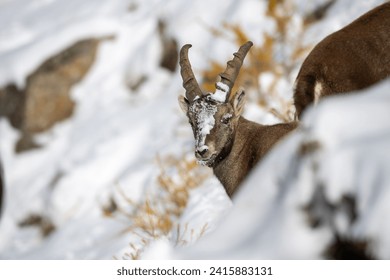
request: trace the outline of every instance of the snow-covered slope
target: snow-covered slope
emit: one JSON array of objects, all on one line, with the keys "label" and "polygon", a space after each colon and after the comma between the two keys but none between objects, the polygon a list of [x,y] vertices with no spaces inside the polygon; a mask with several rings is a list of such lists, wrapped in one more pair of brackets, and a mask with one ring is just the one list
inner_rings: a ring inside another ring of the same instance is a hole
[{"label": "snow-covered slope", "polygon": [[[125,200],[140,201],[149,193],[155,193],[158,186],[157,179],[160,169],[155,157],[174,156],[183,158],[183,154],[192,153],[192,142],[190,129],[179,111],[177,96],[182,93],[181,80],[177,72],[172,74],[158,66],[162,50],[158,29],[158,20],[165,20],[168,33],[182,45],[190,41],[195,46],[192,55],[195,69],[206,64],[211,57],[224,60],[231,55],[233,43],[225,39],[215,40],[208,27],[220,28],[225,18],[230,18],[232,23],[240,21],[249,9],[264,11],[264,5],[254,1],[246,1],[240,4],[235,1],[176,1],[78,1],[37,1],[15,0],[0,3],[1,34],[0,51],[0,85],[5,86],[9,81],[23,86],[26,76],[37,67],[42,61],[80,39],[93,37],[112,36],[114,39],[102,42],[95,63],[85,79],[73,88],[72,96],[77,103],[76,111],[72,118],[58,125],[50,131],[39,136],[39,141],[45,148],[18,155],[14,153],[14,145],[18,135],[5,119],[0,120],[0,144],[6,179],[5,206],[0,228],[0,258],[103,258],[122,257],[124,252],[132,251],[128,243],[140,243],[140,237],[130,233],[123,233],[133,222],[104,217],[102,210],[112,196],[122,201],[123,207],[129,207]],[[55,231],[45,239],[35,227],[22,227],[18,225],[32,214],[46,215],[55,226]],[[251,13],[245,22],[247,30],[261,30],[262,19]],[[146,82],[136,90],[129,89],[128,84],[143,76],[147,77]],[[224,203],[229,203],[218,182],[210,178]],[[126,194],[126,200],[117,193],[119,189]],[[214,53],[205,55],[205,49],[210,49]]]},{"label": "snow-covered slope", "polygon": [[[188,158],[192,156],[193,142],[191,130],[177,104],[177,96],[183,93],[179,72],[172,73],[159,67],[162,47],[158,31],[158,21],[166,22],[168,34],[177,40],[179,46],[188,43],[194,44],[189,55],[196,74],[209,67],[210,59],[225,63],[237,49],[233,35],[217,35],[213,30],[224,30],[224,23],[238,24],[248,37],[258,46],[263,42],[263,32],[274,33],[275,23],[265,15],[267,2],[254,0],[236,1],[203,0],[199,1],[165,0],[109,0],[51,0],[47,1],[9,0],[0,2],[0,87],[12,82],[24,86],[26,77],[46,59],[80,39],[110,36],[114,39],[101,42],[95,63],[85,79],[72,89],[72,96],[77,104],[74,116],[37,137],[44,148],[15,155],[14,146],[19,134],[5,119],[0,119],[0,156],[4,166],[6,185],[4,211],[0,221],[0,258],[87,259],[121,257],[134,251],[128,244],[143,245],[142,237],[128,230],[134,221],[120,217],[105,217],[102,210],[113,196],[120,207],[134,211],[128,201],[139,202],[151,196],[159,197],[160,188],[158,180],[161,169],[156,159],[165,157]],[[175,227],[167,236],[170,243],[180,240],[190,243],[212,231],[220,232],[217,221],[228,212],[232,204],[215,178],[210,177],[200,187],[192,190],[186,208],[177,222],[188,231],[179,233]],[[304,35],[305,44],[315,44],[326,35],[383,1],[377,0],[364,1],[338,0],[323,20],[309,28]],[[275,254],[267,254],[266,248],[260,256],[247,251],[248,246],[226,247],[230,254],[225,257],[316,257],[319,249],[315,248],[311,251],[302,251],[301,255],[289,254],[293,248],[283,251],[284,242],[278,242],[280,247]],[[56,230],[44,238],[37,227],[19,227],[19,224],[32,214],[45,215],[53,224]],[[297,13],[293,15],[293,22],[299,27],[300,17],[323,1],[296,1]],[[247,116],[257,121],[268,121],[273,118],[254,104],[248,104]],[[289,154],[295,151],[284,151],[297,144],[305,132],[300,132],[288,141],[294,143],[281,145],[275,153]],[[243,211],[239,203],[251,189],[249,180],[246,189],[237,198],[231,215]],[[313,190],[309,190],[308,184],[302,186],[302,200],[291,200],[292,204],[308,200]],[[249,203],[246,208],[255,219],[265,219],[268,213],[256,213]],[[274,223],[266,233],[272,235],[273,228],[285,242],[281,227]],[[143,77],[148,77],[136,91],[127,86]],[[320,230],[313,238],[330,238],[329,229]],[[217,254],[192,252],[190,256],[223,257]],[[252,219],[248,234],[261,225]],[[277,189],[268,189],[264,198],[277,194]],[[308,180],[315,175],[302,165]],[[261,167],[254,177],[264,169],[273,171],[274,167]],[[362,224],[362,232],[373,228]],[[286,183],[291,178],[286,175],[281,180]],[[240,216],[234,223],[246,222]],[[290,98],[291,92],[281,94],[286,98]],[[307,164],[314,159],[309,157],[304,160]],[[306,133],[313,133],[318,130],[311,128]],[[278,168],[287,168],[282,161]],[[271,156],[268,164],[275,164]],[[149,254],[154,256],[152,244]],[[298,188],[293,184],[287,190]],[[273,210],[265,204],[263,209]],[[297,226],[290,220],[290,227]],[[253,239],[241,239],[246,243]],[[289,219],[299,219],[292,215]]]}]

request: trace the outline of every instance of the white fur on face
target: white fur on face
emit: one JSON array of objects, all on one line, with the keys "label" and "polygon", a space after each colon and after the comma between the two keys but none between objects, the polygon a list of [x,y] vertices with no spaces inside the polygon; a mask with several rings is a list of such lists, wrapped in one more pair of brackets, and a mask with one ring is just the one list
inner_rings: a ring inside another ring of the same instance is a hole
[{"label": "white fur on face", "polygon": [[198,150],[203,150],[209,148],[205,144],[206,138],[213,128],[215,124],[215,120],[214,116],[217,111],[217,105],[206,101],[207,100],[201,100],[196,102],[192,103],[189,109],[191,113],[195,116],[194,121],[194,128],[196,132],[195,134],[197,138],[196,141],[196,146]]},{"label": "white fur on face", "polygon": [[192,104],[190,105],[189,110],[192,116],[193,128],[195,132],[195,146],[198,151],[211,150],[206,144],[206,139],[215,125],[215,115],[218,109],[217,105],[219,104],[226,103],[227,95],[230,89],[227,85],[220,82],[217,82],[215,93],[210,93],[202,98],[198,96],[194,99]]}]

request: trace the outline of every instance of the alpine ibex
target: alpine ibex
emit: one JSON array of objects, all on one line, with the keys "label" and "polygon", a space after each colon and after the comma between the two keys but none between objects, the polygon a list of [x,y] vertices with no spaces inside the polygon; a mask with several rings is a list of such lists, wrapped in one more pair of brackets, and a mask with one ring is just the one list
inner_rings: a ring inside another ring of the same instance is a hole
[{"label": "alpine ibex", "polygon": [[[192,127],[195,139],[195,155],[200,163],[213,168],[214,173],[223,185],[227,193],[231,197],[245,177],[254,166],[279,139],[297,127],[297,122],[284,123],[268,126],[258,124],[247,120],[241,116],[245,98],[245,92],[241,89],[233,95],[231,91],[245,57],[253,42],[246,42],[227,64],[226,70],[220,75],[221,81],[216,83],[216,93],[204,93],[200,88],[192,71],[188,56],[188,50],[192,45],[184,45],[180,52],[180,61],[181,73],[186,94],[178,98],[180,106],[187,116]],[[390,76],[390,3],[385,3],[362,16],[341,30],[330,35],[317,45],[305,60],[296,79],[294,89],[294,102],[298,119],[304,110],[310,103],[317,103],[320,97],[362,89]]]},{"label": "alpine ibex", "polygon": [[296,79],[294,89],[294,101],[296,109],[296,116],[299,118],[306,107],[312,103],[317,103],[321,97],[342,93],[345,93],[365,88],[390,76],[390,1],[371,10],[340,30],[328,36],[315,46],[303,63]]},{"label": "alpine ibex", "polygon": [[192,45],[184,45],[180,52],[180,64],[183,83],[186,92],[185,96],[179,96],[179,104],[188,117],[195,137],[195,154],[199,163],[213,168],[214,173],[224,187],[230,198],[240,184],[254,166],[278,140],[296,127],[297,122],[286,123],[267,126],[258,124],[250,121],[241,116],[245,99],[245,92],[241,89],[234,94],[230,94],[245,56],[253,44],[248,42],[241,46],[238,52],[234,54],[234,58],[227,63],[226,70],[220,75],[221,81],[216,83],[216,93],[204,93],[200,88],[193,73],[188,57],[188,50]]}]

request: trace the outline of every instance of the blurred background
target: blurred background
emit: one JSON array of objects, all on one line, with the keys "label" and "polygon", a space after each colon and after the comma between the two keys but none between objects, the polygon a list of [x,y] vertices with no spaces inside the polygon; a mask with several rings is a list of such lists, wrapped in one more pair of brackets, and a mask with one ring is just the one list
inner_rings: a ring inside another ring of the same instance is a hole
[{"label": "blurred background", "polygon": [[177,97],[184,92],[178,66],[178,53],[182,44],[193,44],[189,54],[193,69],[205,91],[214,91],[215,79],[241,44],[249,40],[254,42],[236,84],[246,88],[248,99],[244,114],[247,118],[265,124],[289,121],[293,118],[292,86],[302,61],[316,43],[383,1],[321,0],[308,1],[294,0],[198,0],[0,0],[0,156],[3,166],[5,183],[0,228],[0,259],[138,259],[154,240],[166,239],[173,247],[187,246],[214,229],[218,220],[233,206],[209,168],[198,166],[193,155],[193,138],[191,129],[177,102]]}]

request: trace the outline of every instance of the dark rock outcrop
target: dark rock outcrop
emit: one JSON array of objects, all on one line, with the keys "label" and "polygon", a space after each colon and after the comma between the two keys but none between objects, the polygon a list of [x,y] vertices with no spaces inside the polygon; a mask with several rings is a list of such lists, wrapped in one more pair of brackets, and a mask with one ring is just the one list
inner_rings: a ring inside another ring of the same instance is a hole
[{"label": "dark rock outcrop", "polygon": [[18,152],[37,147],[33,139],[34,134],[45,131],[50,128],[58,122],[64,120],[72,115],[74,108],[74,102],[71,98],[70,93],[72,86],[81,81],[89,70],[95,59],[96,53],[100,39],[87,39],[78,42],[56,55],[48,59],[44,62],[31,74],[27,78],[25,89],[18,89],[13,83],[0,90],[0,115],[8,118],[13,127],[21,130],[22,134],[21,138],[15,147]]},{"label": "dark rock outcrop", "polygon": [[162,54],[160,62],[161,67],[166,69],[171,72],[175,72],[178,64],[178,44],[176,40],[169,35],[166,29],[166,24],[164,21],[160,20],[158,26],[159,33],[161,42],[162,44]]}]

